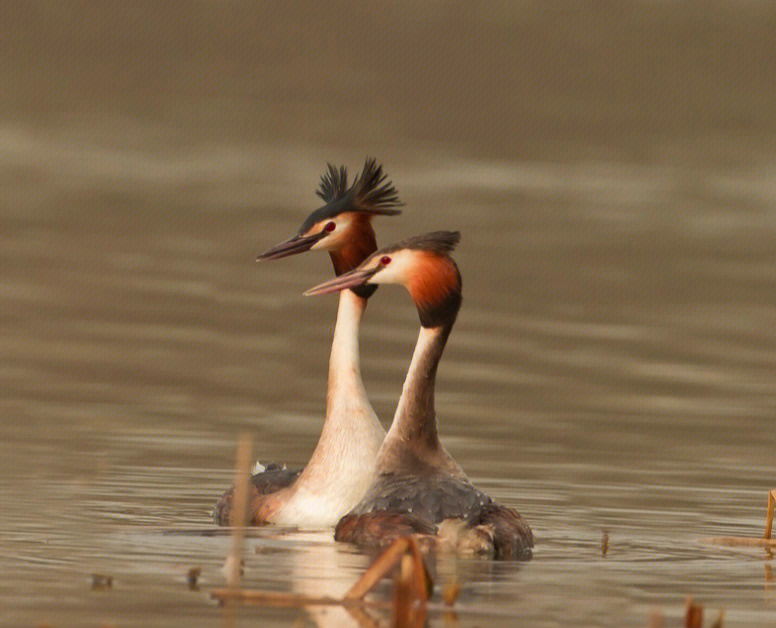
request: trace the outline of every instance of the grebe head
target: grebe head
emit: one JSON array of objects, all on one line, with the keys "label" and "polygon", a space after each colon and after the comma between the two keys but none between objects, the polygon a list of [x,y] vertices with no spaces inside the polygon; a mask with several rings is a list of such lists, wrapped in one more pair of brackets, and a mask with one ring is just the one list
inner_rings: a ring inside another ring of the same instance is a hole
[{"label": "grebe head", "polygon": [[337,274],[349,271],[357,266],[377,248],[371,220],[376,215],[396,215],[402,212],[396,208],[402,205],[395,188],[374,158],[367,158],[361,173],[356,175],[352,185],[348,187],[348,175],[345,166],[336,167],[329,162],[327,172],[323,175],[316,194],[327,203],[310,214],[295,235],[258,256],[257,261],[278,259],[310,250],[323,250],[329,252]]},{"label": "grebe head", "polygon": [[405,286],[410,293],[418,309],[423,327],[435,327],[447,322],[454,321],[461,303],[461,275],[450,254],[460,239],[460,232],[438,231],[414,237],[376,251],[366,259],[356,268],[330,281],[321,284],[305,292],[306,296],[327,294],[349,288],[353,289],[364,285],[393,283]]}]

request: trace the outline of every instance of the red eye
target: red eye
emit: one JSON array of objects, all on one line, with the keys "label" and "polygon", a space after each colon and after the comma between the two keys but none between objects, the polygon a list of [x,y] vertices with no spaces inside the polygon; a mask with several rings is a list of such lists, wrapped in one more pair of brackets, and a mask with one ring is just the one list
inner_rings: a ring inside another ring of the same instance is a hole
[{"label": "red eye", "polygon": [[335,230],[336,226],[335,222],[330,222],[325,225],[324,230],[327,232],[331,232]]},{"label": "red eye", "polygon": [[380,260],[381,265],[386,266],[391,262],[391,257],[387,256],[383,256]]}]

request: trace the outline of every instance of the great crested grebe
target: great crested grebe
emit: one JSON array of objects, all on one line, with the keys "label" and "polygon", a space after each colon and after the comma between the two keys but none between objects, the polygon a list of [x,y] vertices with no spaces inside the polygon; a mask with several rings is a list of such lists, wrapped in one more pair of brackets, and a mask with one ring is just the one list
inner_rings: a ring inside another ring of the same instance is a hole
[{"label": "great crested grebe", "polygon": [[[274,464],[252,477],[248,524],[255,525],[269,523],[310,527],[331,527],[360,501],[373,479],[377,454],[385,433],[366,395],[360,372],[359,347],[359,327],[368,300],[377,286],[355,286],[341,292],[330,358],[325,420],[320,438],[305,469],[292,471]],[[309,250],[324,250],[329,252],[335,271],[338,275],[353,269],[377,249],[375,234],[370,221],[377,215],[396,215],[400,213],[398,193],[374,159],[368,158],[361,173],[348,188],[346,167],[335,168],[331,163],[316,192],[327,204],[309,214],[296,235],[260,255],[256,261],[277,259]],[[214,512],[215,521],[222,525],[232,525],[233,489],[229,489],[220,500]]]},{"label": "great crested grebe", "polygon": [[439,441],[434,403],[434,392],[437,367],[461,304],[461,275],[450,254],[461,237],[458,232],[440,231],[411,238],[373,253],[357,268],[307,291],[306,295],[324,294],[360,286],[387,283],[401,284],[407,288],[419,312],[421,328],[392,424],[377,455],[377,475],[363,498],[336,526],[335,540],[364,545],[382,545],[404,535],[415,533],[439,536],[438,540],[459,550],[490,554],[498,558],[522,558],[530,556],[533,540],[531,529],[516,511],[499,504],[475,487]]}]

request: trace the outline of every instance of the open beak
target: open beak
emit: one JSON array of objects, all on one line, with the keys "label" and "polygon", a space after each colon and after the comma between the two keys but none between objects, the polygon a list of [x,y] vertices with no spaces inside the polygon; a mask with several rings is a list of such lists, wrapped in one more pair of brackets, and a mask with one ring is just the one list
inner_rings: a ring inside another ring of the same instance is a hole
[{"label": "open beak", "polygon": [[260,255],[256,259],[257,262],[278,259],[307,251],[312,248],[312,246],[328,234],[324,231],[317,234],[306,236],[301,236],[297,235],[271,248]]},{"label": "open beak", "polygon": [[329,294],[347,289],[361,286],[367,283],[370,278],[377,273],[379,267],[366,270],[355,269],[326,282],[320,284],[306,291],[303,296],[309,296]]}]

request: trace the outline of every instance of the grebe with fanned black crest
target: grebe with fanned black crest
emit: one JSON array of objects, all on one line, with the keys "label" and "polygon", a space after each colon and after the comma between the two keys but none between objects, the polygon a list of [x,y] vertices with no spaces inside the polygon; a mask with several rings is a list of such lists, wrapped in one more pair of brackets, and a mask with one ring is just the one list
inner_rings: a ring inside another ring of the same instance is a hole
[{"label": "grebe with fanned black crest", "polygon": [[[325,420],[320,438],[307,465],[302,470],[290,470],[275,464],[252,476],[248,525],[274,524],[313,527],[332,526],[358,503],[373,480],[377,455],[385,433],[366,395],[360,372],[359,345],[359,329],[368,298],[374,293],[376,286],[355,286],[341,292],[330,358]],[[398,193],[378,163],[369,157],[362,171],[348,187],[346,168],[329,165],[316,193],[327,203],[313,212],[303,223],[297,234],[259,256],[256,261],[274,260],[311,250],[328,251],[337,275],[351,271],[377,249],[375,234],[370,221],[377,215],[393,216],[400,213]],[[214,512],[215,521],[222,525],[233,525],[233,489],[229,489],[220,500]]]}]

